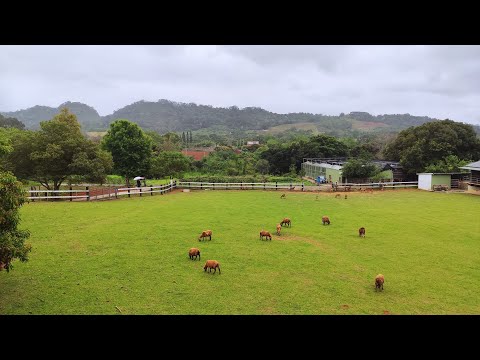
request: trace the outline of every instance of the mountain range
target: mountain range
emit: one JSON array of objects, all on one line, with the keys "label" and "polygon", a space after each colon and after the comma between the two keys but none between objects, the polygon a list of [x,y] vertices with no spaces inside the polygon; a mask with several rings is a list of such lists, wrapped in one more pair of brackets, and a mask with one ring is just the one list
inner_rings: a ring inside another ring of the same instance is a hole
[{"label": "mountain range", "polygon": [[[408,114],[387,114],[374,116],[366,112],[351,112],[347,114],[342,113],[336,116],[306,113],[299,113],[277,114],[258,107],[248,107],[241,109],[235,106],[225,108],[177,102],[161,99],[156,102],[144,101],[138,101],[115,111],[111,115],[102,116],[92,107],[79,102],[68,102],[61,104],[58,108],[38,105],[27,109],[10,112],[0,112],[4,116],[13,117],[23,122],[27,129],[38,129],[40,121],[49,120],[64,106],[76,115],[84,131],[99,131],[106,130],[111,122],[120,118],[133,121],[146,130],[152,130],[162,133],[171,131],[176,132],[198,130],[213,127],[225,127],[240,130],[264,130],[284,124],[313,124],[324,132],[336,134],[340,133],[344,135],[350,131],[359,131],[396,132],[412,126],[417,126],[427,122],[439,120],[425,116],[415,116]],[[480,135],[480,126],[473,125],[476,132]]]}]

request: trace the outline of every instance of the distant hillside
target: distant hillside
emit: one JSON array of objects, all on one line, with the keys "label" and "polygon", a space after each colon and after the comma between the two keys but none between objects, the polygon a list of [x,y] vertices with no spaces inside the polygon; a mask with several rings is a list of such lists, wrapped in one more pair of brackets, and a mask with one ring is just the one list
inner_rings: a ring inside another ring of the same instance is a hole
[{"label": "distant hillside", "polygon": [[[124,118],[137,123],[145,130],[152,130],[162,133],[171,131],[178,132],[216,127],[224,127],[241,131],[252,130],[264,130],[287,124],[291,125],[283,128],[293,128],[296,123],[298,128],[304,128],[308,127],[335,136],[353,135],[364,132],[396,132],[412,126],[417,126],[426,122],[439,120],[425,116],[415,116],[408,114],[388,114],[374,116],[366,112],[353,112],[336,116],[306,113],[277,114],[257,107],[248,107],[241,109],[235,106],[227,108],[218,108],[208,105],[199,105],[192,103],[179,103],[162,99],[156,102],[140,101],[126,106],[109,115],[101,117],[93,107],[77,102],[68,102],[56,108],[40,106],[14,112],[4,112],[3,115],[16,118],[24,123],[29,129],[37,129],[40,121],[51,119],[58,112],[60,107],[66,106],[77,116],[84,130],[98,130],[107,129],[110,123],[119,118]],[[476,132],[480,135],[480,126],[474,126]]]},{"label": "distant hillside", "polygon": [[56,108],[45,106],[36,106],[26,109],[13,112],[1,112],[2,115],[15,118],[21,121],[29,129],[38,129],[41,121],[49,120],[59,113],[60,108],[65,107],[69,108],[69,110],[77,116],[78,120],[81,124],[83,130],[89,130],[98,128],[102,123],[101,117],[94,108],[79,102],[67,102]]},{"label": "distant hillside", "polygon": [[[214,126],[224,126],[241,130],[264,130],[284,124],[314,124],[316,128],[326,132],[344,132],[350,130],[369,131],[373,128],[388,131],[397,131],[413,125],[420,125],[426,122],[437,120],[429,117],[412,116],[408,114],[394,115],[385,115],[373,116],[364,112],[353,112],[349,114],[340,116],[331,116],[319,114],[301,113],[278,114],[256,107],[249,107],[241,109],[235,106],[227,108],[215,108],[211,106],[173,102],[166,100],[160,100],[156,102],[139,101],[116,111],[111,115],[103,117],[104,126],[119,118],[125,118],[138,123],[141,127],[159,132],[197,130]],[[367,125],[374,122],[379,125],[372,124]]]}]

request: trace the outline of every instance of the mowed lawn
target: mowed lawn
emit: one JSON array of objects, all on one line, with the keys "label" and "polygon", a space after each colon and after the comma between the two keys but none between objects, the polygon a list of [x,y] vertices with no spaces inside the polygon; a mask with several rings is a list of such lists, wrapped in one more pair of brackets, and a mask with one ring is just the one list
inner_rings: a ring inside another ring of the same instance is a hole
[{"label": "mowed lawn", "polygon": [[[10,273],[0,272],[0,314],[145,314],[480,314],[480,196],[462,194],[430,193],[417,190],[392,190],[372,194],[348,193],[348,199],[336,199],[333,194],[287,193],[286,199],[280,199],[281,191],[198,191],[98,202],[28,203],[21,209],[22,227],[30,230],[33,249],[28,263],[13,262],[15,267]],[[221,265],[221,275],[204,273],[203,266],[206,259],[217,259]],[[281,237],[274,234],[275,226],[284,217],[292,218],[292,228],[282,228]],[[384,292],[375,292],[374,279],[379,272],[385,275]],[[189,247],[200,247],[201,261],[188,260]],[[273,241],[261,241],[258,234],[263,227],[273,233]],[[213,230],[212,241],[199,242],[197,237],[206,229]],[[331,226],[322,226],[321,215],[330,215]],[[360,226],[366,227],[366,238],[357,237]]]}]

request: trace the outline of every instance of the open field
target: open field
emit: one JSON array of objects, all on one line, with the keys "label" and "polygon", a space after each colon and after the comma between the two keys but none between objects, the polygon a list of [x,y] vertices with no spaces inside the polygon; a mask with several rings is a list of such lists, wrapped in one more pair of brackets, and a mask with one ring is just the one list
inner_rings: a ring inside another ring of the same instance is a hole
[{"label": "open field", "polygon": [[298,123],[284,124],[272,127],[271,127],[265,131],[265,133],[274,134],[275,134],[286,131],[287,130],[294,129],[309,131],[307,130],[312,130],[314,135],[319,134],[317,127],[318,124],[313,123],[309,122],[300,122]]},{"label": "open field", "polygon": [[[28,263],[15,262],[11,273],[0,272],[0,314],[174,314],[480,314],[480,197],[466,194],[433,193],[416,190],[394,190],[370,194],[348,193],[348,199],[335,199],[334,194],[286,193],[286,199],[280,199],[281,191],[195,191],[188,193],[177,191],[167,195],[99,202],[28,203],[21,209],[22,227],[30,230],[33,249]],[[202,266],[207,259],[217,259],[221,265],[221,275],[205,273]],[[282,228],[281,237],[274,234],[275,226],[284,217],[292,218],[292,228]],[[374,278],[379,272],[385,275],[384,292],[375,292]],[[189,247],[200,247],[201,261],[188,260]],[[205,228],[213,230],[212,241],[199,242],[198,237]],[[272,233],[273,241],[259,241],[259,231],[264,227]],[[330,215],[331,226],[322,226],[321,215]],[[366,227],[366,239],[357,237],[360,226]]]}]

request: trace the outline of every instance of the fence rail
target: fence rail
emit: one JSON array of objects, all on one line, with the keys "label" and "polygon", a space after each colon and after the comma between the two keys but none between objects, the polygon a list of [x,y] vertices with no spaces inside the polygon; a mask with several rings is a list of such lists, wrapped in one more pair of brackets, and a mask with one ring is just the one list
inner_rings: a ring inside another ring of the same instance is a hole
[{"label": "fence rail", "polygon": [[229,182],[177,182],[177,188],[204,189],[220,190],[237,189],[243,190],[266,189],[283,189],[292,190],[297,187],[305,188],[303,183],[265,183]]},{"label": "fence rail", "polygon": [[[247,190],[256,190],[260,189],[267,190],[293,190],[298,189],[305,192],[304,183],[260,183],[234,182],[230,183],[226,182],[219,183],[211,182],[181,182],[173,181],[169,184],[146,187],[134,187],[91,189],[87,186],[85,189],[55,190],[28,190],[29,196],[27,198],[33,201],[44,199],[62,199],[71,201],[75,199],[97,200],[117,198],[122,196],[126,196],[130,197],[134,195],[142,197],[150,194],[159,193],[162,195],[176,188],[197,189],[226,190],[232,189]],[[410,182],[389,182],[367,183],[344,183],[332,186],[333,191],[349,191],[353,188],[377,188],[381,189],[386,188],[397,188],[418,187],[418,182],[414,181]],[[328,186],[325,183],[323,187]]]}]

